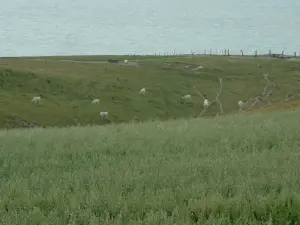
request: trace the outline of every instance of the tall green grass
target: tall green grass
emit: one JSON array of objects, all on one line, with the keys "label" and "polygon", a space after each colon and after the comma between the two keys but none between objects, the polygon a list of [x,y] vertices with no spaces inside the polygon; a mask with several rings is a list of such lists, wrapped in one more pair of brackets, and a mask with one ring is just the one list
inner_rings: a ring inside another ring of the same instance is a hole
[{"label": "tall green grass", "polygon": [[130,225],[151,224],[266,224],[300,224],[300,198],[300,111],[259,115],[220,117],[216,119],[197,119],[112,125],[99,127],[38,129],[0,131],[0,224],[13,225],[57,224],[61,225],[74,224],[126,224]]}]

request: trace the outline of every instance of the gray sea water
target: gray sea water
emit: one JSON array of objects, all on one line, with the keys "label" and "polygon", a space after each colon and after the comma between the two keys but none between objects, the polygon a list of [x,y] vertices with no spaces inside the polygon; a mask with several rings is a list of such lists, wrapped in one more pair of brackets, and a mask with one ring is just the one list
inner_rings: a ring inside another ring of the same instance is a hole
[{"label": "gray sea water", "polygon": [[243,49],[245,53],[252,53],[257,49],[259,53],[266,53],[270,49],[274,52],[279,52],[283,50],[287,53],[300,52],[300,0],[171,0],[113,0],[109,1],[89,0],[12,0],[1,3],[0,12],[0,56],[17,56],[99,54],[148,54],[169,52],[188,53],[192,50],[196,52],[202,52],[211,48],[213,53],[219,52],[225,48],[230,49],[232,53],[238,52]]}]

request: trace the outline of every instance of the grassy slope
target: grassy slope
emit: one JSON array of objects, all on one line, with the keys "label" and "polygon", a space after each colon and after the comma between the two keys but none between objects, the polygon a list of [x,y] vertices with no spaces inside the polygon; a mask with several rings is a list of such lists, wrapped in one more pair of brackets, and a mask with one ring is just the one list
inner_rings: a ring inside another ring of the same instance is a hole
[{"label": "grassy slope", "polygon": [[[146,120],[157,117],[164,119],[183,117],[192,117],[198,115],[202,108],[202,100],[192,87],[195,86],[213,100],[215,95],[211,88],[218,89],[217,75],[223,79],[223,92],[221,97],[226,113],[237,110],[237,101],[261,93],[265,83],[260,73],[269,73],[277,85],[272,97],[273,101],[281,99],[289,92],[299,91],[298,84],[300,80],[300,64],[296,61],[260,58],[238,57],[154,57],[138,56],[134,57],[98,56],[64,56],[59,57],[39,57],[46,60],[33,60],[29,58],[0,59],[0,127],[11,126],[19,126],[23,124],[17,121],[12,124],[11,117],[20,119],[43,126],[63,126],[76,124],[75,119],[81,124],[100,124],[99,111],[108,111],[111,121],[116,123],[129,121],[133,119],[138,120]],[[128,59],[131,61],[136,60],[140,67],[100,63],[87,63],[58,61],[64,59],[83,61],[102,61],[108,58]],[[191,93],[193,100],[184,106],[177,103],[176,93],[183,95]],[[31,97],[41,95],[44,101],[39,105],[33,105],[30,101]],[[205,67],[197,72],[190,70],[182,69],[184,65],[201,66]],[[218,105],[213,105],[205,115],[214,115],[218,110]],[[139,95],[139,90],[144,86],[150,91],[144,96]],[[91,101],[95,98],[100,98],[100,105],[92,106]]]},{"label": "grassy slope", "polygon": [[299,110],[295,112],[285,112],[260,115],[220,117],[216,119],[197,119],[162,122],[150,122],[142,124],[124,124],[102,127],[64,128],[0,131],[0,224],[17,225],[58,224],[62,225],[73,224],[128,224],[132,225],[143,224],[176,224],[181,225],[196,224],[299,224],[300,196],[300,144],[299,140],[300,124]]}]

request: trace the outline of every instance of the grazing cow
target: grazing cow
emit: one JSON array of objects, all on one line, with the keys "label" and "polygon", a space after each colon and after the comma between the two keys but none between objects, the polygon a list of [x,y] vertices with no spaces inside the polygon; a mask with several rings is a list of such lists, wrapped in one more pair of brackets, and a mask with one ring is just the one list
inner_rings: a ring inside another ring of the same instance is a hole
[{"label": "grazing cow", "polygon": [[242,109],[244,104],[243,101],[239,100],[241,101],[238,101],[238,105],[240,112]]},{"label": "grazing cow", "polygon": [[92,104],[99,104],[99,99],[94,99],[92,102]]},{"label": "grazing cow", "polygon": [[145,95],[146,90],[147,89],[143,88],[140,90],[140,94]]},{"label": "grazing cow", "polygon": [[182,99],[187,100],[191,100],[191,95],[186,95],[182,97]]},{"label": "grazing cow", "polygon": [[100,112],[100,116],[102,120],[108,120],[108,112]]},{"label": "grazing cow", "polygon": [[41,97],[39,96],[35,96],[37,97],[33,97],[31,101],[36,104],[36,103],[40,103],[41,99]]},{"label": "grazing cow", "polygon": [[204,101],[203,105],[205,109],[207,109],[209,105],[209,101],[206,99],[204,99]]}]

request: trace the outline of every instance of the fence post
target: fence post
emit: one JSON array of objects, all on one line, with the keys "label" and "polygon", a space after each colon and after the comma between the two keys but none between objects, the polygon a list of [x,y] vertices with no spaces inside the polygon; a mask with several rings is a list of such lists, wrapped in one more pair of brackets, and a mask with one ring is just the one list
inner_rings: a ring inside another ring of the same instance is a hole
[{"label": "fence post", "polygon": [[282,51],[282,58],[284,58],[284,51]]},{"label": "fence post", "polygon": [[227,49],[227,55],[230,56],[229,49]]},{"label": "fence post", "polygon": [[241,50],[241,55],[244,56],[243,50]]}]

